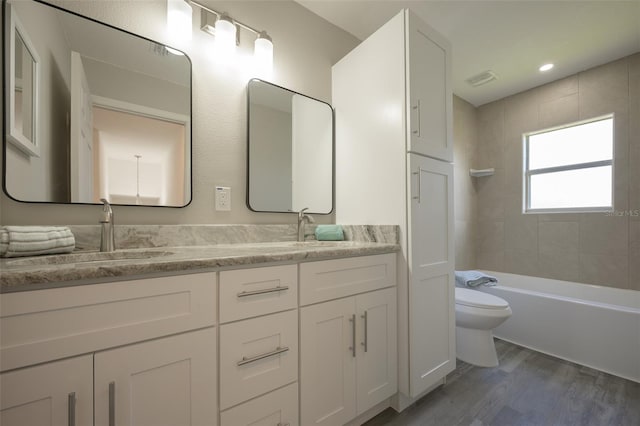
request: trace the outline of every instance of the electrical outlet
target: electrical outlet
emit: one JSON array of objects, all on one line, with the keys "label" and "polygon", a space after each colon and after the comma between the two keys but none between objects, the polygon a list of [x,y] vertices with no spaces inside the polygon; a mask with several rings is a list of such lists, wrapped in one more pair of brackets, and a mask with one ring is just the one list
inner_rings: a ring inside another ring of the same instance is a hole
[{"label": "electrical outlet", "polygon": [[215,191],[215,211],[231,211],[231,187],[222,187],[216,186]]}]

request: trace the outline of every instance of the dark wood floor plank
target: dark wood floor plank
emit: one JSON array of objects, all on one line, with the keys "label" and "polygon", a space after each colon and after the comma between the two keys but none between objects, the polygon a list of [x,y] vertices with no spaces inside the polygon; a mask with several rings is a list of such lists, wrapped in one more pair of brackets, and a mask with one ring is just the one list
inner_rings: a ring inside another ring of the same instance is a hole
[{"label": "dark wood floor plank", "polygon": [[640,384],[530,350],[501,340],[495,340],[500,365],[494,369],[477,367],[458,361],[457,369],[447,377],[447,383],[424,397],[400,414],[389,408],[369,421],[365,426],[589,426],[640,426]]}]

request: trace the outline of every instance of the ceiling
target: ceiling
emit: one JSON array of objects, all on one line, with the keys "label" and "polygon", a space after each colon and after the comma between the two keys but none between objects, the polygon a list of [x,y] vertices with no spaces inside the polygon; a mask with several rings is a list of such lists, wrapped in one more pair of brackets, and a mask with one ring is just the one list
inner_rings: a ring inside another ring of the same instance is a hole
[{"label": "ceiling", "polygon": [[[448,38],[453,46],[453,89],[455,94],[477,106],[550,82],[640,51],[640,0],[621,1],[613,0],[509,0],[495,1],[485,0],[467,1],[459,0],[437,1],[367,0],[295,0],[300,4],[361,40],[365,39],[403,8],[410,8],[425,21]],[[497,80],[475,88],[464,80],[489,69],[499,76]],[[539,66],[552,61],[556,66],[545,74],[538,71]]]}]

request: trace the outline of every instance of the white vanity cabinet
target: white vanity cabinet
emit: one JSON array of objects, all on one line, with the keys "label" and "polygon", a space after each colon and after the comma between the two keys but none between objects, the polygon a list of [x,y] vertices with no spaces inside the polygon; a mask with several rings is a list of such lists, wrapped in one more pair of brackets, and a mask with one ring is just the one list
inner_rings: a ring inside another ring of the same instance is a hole
[{"label": "white vanity cabinet", "polygon": [[217,425],[216,346],[216,273],[197,274],[3,294],[0,298],[0,350],[2,355],[1,392],[1,417],[3,426],[44,424],[59,425],[92,425],[110,425]]},{"label": "white vanity cabinet", "polygon": [[236,426],[261,424],[294,426],[298,424],[298,268],[296,264],[225,271],[220,272],[220,392],[221,426]]},{"label": "white vanity cabinet", "polygon": [[315,303],[318,288],[325,288],[328,299],[341,297],[337,299],[301,307],[300,319],[301,351],[301,423],[324,425],[344,424],[395,394],[397,390],[396,337],[396,321],[395,254],[383,255],[305,263],[300,265],[301,302],[312,299]]}]

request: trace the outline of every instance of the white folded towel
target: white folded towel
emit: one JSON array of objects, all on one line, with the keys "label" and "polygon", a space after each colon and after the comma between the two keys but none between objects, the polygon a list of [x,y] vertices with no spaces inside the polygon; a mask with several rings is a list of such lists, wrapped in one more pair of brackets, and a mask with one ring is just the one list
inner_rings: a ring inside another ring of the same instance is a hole
[{"label": "white folded towel", "polygon": [[455,271],[456,285],[462,287],[476,287],[480,285],[491,286],[496,286],[498,281],[497,278],[483,273],[479,271],[470,270],[468,271]]},{"label": "white folded towel", "polygon": [[53,254],[68,253],[73,251],[75,247],[75,239],[71,231],[68,227],[38,226],[5,226],[0,229],[0,257],[13,257],[30,256],[46,254]]}]

